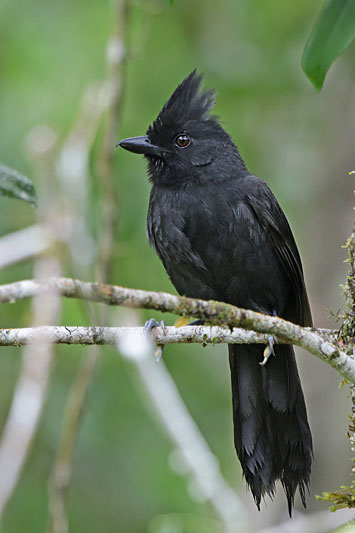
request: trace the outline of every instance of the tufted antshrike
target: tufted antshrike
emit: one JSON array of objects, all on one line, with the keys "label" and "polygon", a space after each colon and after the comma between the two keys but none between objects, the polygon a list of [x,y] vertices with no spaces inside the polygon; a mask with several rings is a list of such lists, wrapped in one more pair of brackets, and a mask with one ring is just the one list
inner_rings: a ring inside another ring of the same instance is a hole
[{"label": "tufted antshrike", "polygon": [[[249,172],[236,146],[215,117],[209,114],[215,99],[213,90],[201,90],[201,76],[194,71],[176,89],[145,136],[122,140],[119,145],[129,151],[146,155],[149,175],[152,186],[147,225],[149,242],[153,245],[177,291],[185,296],[223,301],[237,306],[284,318],[304,326],[311,326],[312,322],[300,257],[288,222],[278,202],[265,182]],[[292,346],[276,344],[271,337],[266,349],[261,345],[229,345],[229,357],[231,373],[235,446],[245,477],[259,509],[262,496],[266,494],[273,496],[277,479],[281,481],[287,497],[290,517],[297,487],[305,506],[305,490],[309,485],[312,456],[312,441],[305,404]],[[275,357],[267,358],[274,351]]]}]

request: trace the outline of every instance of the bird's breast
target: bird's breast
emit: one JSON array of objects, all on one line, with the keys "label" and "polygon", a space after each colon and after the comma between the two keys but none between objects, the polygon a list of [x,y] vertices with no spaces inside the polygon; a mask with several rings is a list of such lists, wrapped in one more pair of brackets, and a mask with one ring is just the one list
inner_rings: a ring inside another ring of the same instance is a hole
[{"label": "bird's breast", "polygon": [[[275,283],[283,283],[283,274],[267,237],[248,205],[238,193],[239,191],[201,188],[197,191],[191,189],[183,191],[152,191],[148,219],[148,235],[178,291],[189,296],[215,298],[244,307],[267,311],[280,308],[279,302],[274,301]],[[210,288],[210,292],[206,291],[206,285]]]}]

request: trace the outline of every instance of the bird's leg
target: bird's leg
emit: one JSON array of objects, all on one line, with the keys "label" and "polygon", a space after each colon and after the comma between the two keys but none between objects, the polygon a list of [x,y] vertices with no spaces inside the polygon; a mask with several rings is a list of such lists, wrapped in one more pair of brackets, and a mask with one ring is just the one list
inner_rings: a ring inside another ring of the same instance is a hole
[{"label": "bird's leg", "polygon": [[[144,328],[145,332],[150,333],[154,327],[161,327],[161,328],[164,334],[165,331],[165,327],[166,328],[164,320],[163,320],[159,323],[156,319],[152,318],[145,322]],[[162,358],[164,345],[158,344],[157,347],[156,351],[154,353],[156,360],[156,362],[159,362],[161,358]]]},{"label": "bird's leg", "polygon": [[271,335],[267,337],[269,338],[268,339],[266,347],[263,353],[264,358],[262,362],[258,363],[260,364],[258,365],[265,366],[271,354],[275,355],[274,348],[275,341],[275,337]]},{"label": "bird's leg", "polygon": [[[269,334],[266,347],[263,353],[264,358],[262,362],[259,362],[260,366],[265,366],[269,358],[272,354],[275,356],[274,347],[274,345],[276,341],[275,337]],[[277,316],[277,314],[275,310],[273,312],[273,316]]]}]

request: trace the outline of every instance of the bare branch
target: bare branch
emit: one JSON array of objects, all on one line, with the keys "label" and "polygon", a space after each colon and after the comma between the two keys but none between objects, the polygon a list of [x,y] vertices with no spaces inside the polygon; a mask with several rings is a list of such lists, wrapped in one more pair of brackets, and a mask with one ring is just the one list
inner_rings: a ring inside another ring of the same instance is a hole
[{"label": "bare branch", "polygon": [[[0,329],[0,346],[17,346],[41,342],[59,344],[100,345],[114,345],[128,334],[140,336],[145,330],[141,327],[84,327],[62,326],[44,326],[35,328]],[[267,335],[236,328],[232,330],[218,326],[211,327],[205,326],[186,326],[181,328],[171,327],[166,327],[164,332],[159,328],[154,328],[151,333],[152,340],[159,345],[182,343],[216,344],[225,343],[245,344],[254,343],[267,343]]]},{"label": "bare branch", "polygon": [[66,297],[75,298],[104,303],[108,305],[120,305],[129,307],[153,309],[197,318],[213,324],[234,327],[241,327],[248,330],[275,335],[280,343],[290,343],[301,347],[323,360],[338,371],[344,377],[355,384],[355,359],[344,352],[339,344],[334,341],[334,337],[329,336],[322,330],[304,328],[282,319],[243,309],[221,302],[207,301],[176,296],[168,293],[155,292],[132,289],[117,286],[85,282],[68,278],[53,278],[48,282],[41,282],[33,280],[27,280],[0,286],[0,302],[8,302],[39,294],[55,291]]},{"label": "bare branch", "polygon": [[[263,324],[263,319],[267,325],[268,318],[272,318],[272,323],[268,332],[274,333],[279,343],[296,344],[306,349],[338,370],[340,374],[351,382],[355,383],[355,359],[344,352],[335,344],[330,341],[334,339],[334,330],[315,330],[311,328],[303,328],[278,318],[242,310],[234,308],[238,311],[242,311],[251,315],[259,315],[254,323],[256,327],[267,329]],[[74,327],[45,326],[37,328],[0,329],[0,346],[14,346],[42,341],[63,344],[100,345],[107,344],[112,345],[123,335],[130,331],[138,335],[142,332],[142,328],[106,327]],[[159,328],[154,328],[152,335],[153,340],[159,345],[178,343],[193,343],[208,344],[231,343],[239,344],[262,343],[267,342],[267,334],[258,333],[254,331],[237,328],[230,329],[219,326],[210,327],[204,326],[187,326],[181,328],[167,327],[164,332]]]}]

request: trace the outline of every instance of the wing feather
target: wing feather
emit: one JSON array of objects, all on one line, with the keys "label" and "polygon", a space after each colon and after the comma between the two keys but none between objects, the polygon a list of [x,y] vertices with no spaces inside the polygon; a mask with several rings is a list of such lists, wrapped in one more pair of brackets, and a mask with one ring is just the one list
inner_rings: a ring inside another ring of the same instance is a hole
[{"label": "wing feather", "polygon": [[282,267],[287,275],[293,288],[298,308],[298,317],[301,325],[308,326],[312,326],[312,318],[305,285],[302,266],[300,256],[288,222],[282,210],[270,189],[264,187],[262,192],[264,197],[260,199],[250,194],[246,194],[246,200],[250,208],[253,212],[259,224],[264,230],[270,240]]}]

